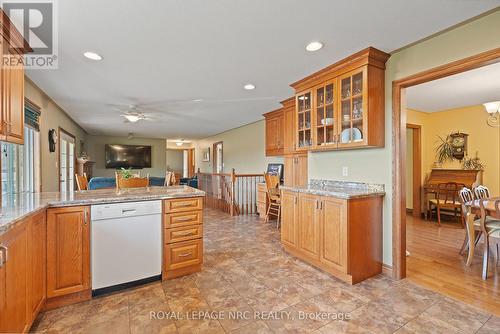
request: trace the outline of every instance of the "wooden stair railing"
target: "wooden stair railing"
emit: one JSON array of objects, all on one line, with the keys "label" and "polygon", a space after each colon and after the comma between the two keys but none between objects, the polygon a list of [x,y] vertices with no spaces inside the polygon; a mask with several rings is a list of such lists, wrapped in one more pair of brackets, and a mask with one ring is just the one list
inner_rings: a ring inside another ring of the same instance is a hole
[{"label": "wooden stair railing", "polygon": [[200,190],[206,191],[205,202],[207,207],[218,209],[228,213],[233,216],[240,215],[257,214],[257,184],[264,181],[264,173],[244,174],[237,174],[233,168],[230,174],[218,173],[201,173],[198,168],[198,182]]}]

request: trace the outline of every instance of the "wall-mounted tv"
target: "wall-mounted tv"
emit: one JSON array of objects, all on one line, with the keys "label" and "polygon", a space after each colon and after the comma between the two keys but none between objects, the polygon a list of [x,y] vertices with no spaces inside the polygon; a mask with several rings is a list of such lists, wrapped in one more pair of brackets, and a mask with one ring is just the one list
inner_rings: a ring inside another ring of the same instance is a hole
[{"label": "wall-mounted tv", "polygon": [[151,168],[151,146],[139,145],[105,144],[105,168],[133,168],[137,169],[146,168]]}]

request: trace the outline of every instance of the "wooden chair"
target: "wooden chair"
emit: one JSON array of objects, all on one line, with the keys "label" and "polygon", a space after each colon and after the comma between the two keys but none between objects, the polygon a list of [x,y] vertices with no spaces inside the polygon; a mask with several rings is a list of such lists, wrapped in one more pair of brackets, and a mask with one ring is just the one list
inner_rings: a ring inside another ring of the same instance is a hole
[{"label": "wooden chair", "polygon": [[88,190],[88,180],[85,172],[81,176],[75,173],[75,178],[77,185],[77,189],[80,191],[84,190]]},{"label": "wooden chair", "polygon": [[[498,243],[500,242],[500,219],[498,219],[488,216],[485,209],[484,204],[485,199],[480,199],[480,208],[481,214],[480,223],[480,227],[485,237],[484,238],[483,268],[482,277],[485,281],[488,276],[488,269],[490,237],[497,239],[496,246],[496,265],[498,265],[499,259],[499,247]],[[500,212],[500,199],[496,199],[494,205],[496,212]]]},{"label": "wooden chair", "polygon": [[277,217],[276,223],[276,227],[279,228],[280,224],[281,202],[280,192],[278,188],[280,182],[279,177],[275,175],[265,174],[265,181],[267,190],[267,194],[269,201],[269,205],[266,216],[265,220],[266,224],[269,220],[271,214]]},{"label": "wooden chair", "polygon": [[166,173],[164,185],[165,187],[170,186],[171,186],[175,185],[176,181],[175,173],[170,171],[167,171]]},{"label": "wooden chair", "polygon": [[488,188],[482,185],[480,185],[475,188],[474,189],[474,194],[476,199],[485,199],[490,197],[490,193]]},{"label": "wooden chair", "polygon": [[454,211],[454,216],[457,217],[458,210],[462,211],[461,210],[461,204],[458,198],[458,193],[461,188],[465,186],[465,185],[452,182],[442,183],[438,184],[436,193],[434,199],[429,200],[430,215],[429,219],[432,220],[432,211],[434,206],[436,209],[438,226],[442,225],[441,224],[441,210],[444,209],[446,210],[451,209]]},{"label": "wooden chair", "polygon": [[117,172],[115,172],[116,185],[117,190],[128,188],[139,188],[144,187],[144,188],[149,186],[149,174],[145,177],[136,177],[136,176],[126,179],[122,178],[121,173]]},{"label": "wooden chair", "polygon": [[[466,226],[467,216],[470,210],[466,204],[474,200],[473,192],[468,188],[465,187],[460,190],[459,194],[461,205],[461,209],[463,225]],[[474,242],[476,246],[482,233],[480,226],[480,218],[474,220],[474,231],[475,235]],[[469,246],[469,242],[468,233],[465,233],[465,236],[463,244],[460,250],[459,254],[463,255],[463,253],[467,250]]]}]

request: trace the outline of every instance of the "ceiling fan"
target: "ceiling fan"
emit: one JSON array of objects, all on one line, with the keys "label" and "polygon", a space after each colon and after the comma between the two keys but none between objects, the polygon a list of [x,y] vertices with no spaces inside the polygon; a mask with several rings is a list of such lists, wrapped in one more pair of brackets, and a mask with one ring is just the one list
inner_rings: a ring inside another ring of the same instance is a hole
[{"label": "ceiling fan", "polygon": [[119,115],[125,118],[125,122],[131,123],[135,123],[141,120],[151,120],[151,117],[147,116],[137,105],[131,104],[130,104],[127,109],[119,108],[115,107],[114,110],[119,111],[122,113]]}]

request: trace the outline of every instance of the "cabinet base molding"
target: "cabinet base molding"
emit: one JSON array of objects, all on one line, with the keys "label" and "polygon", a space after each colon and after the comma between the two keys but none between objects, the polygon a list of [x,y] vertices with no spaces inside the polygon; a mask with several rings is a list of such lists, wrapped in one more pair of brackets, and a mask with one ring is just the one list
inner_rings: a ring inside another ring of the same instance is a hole
[{"label": "cabinet base molding", "polygon": [[163,271],[162,276],[162,280],[167,280],[191,274],[196,272],[200,272],[201,270],[202,265],[201,264],[177,269],[167,271]]},{"label": "cabinet base molding", "polygon": [[92,290],[88,289],[83,291],[70,294],[51,298],[48,298],[43,308],[43,311],[46,311],[58,308],[64,306],[79,303],[85,301],[91,300],[92,296]]},{"label": "cabinet base molding", "polygon": [[294,248],[284,245],[283,246],[285,251],[309,264],[322,270],[349,284],[355,284],[363,280],[354,281],[351,275],[344,273],[329,266],[325,264],[317,259],[315,259],[303,254],[302,252],[298,251]]}]

